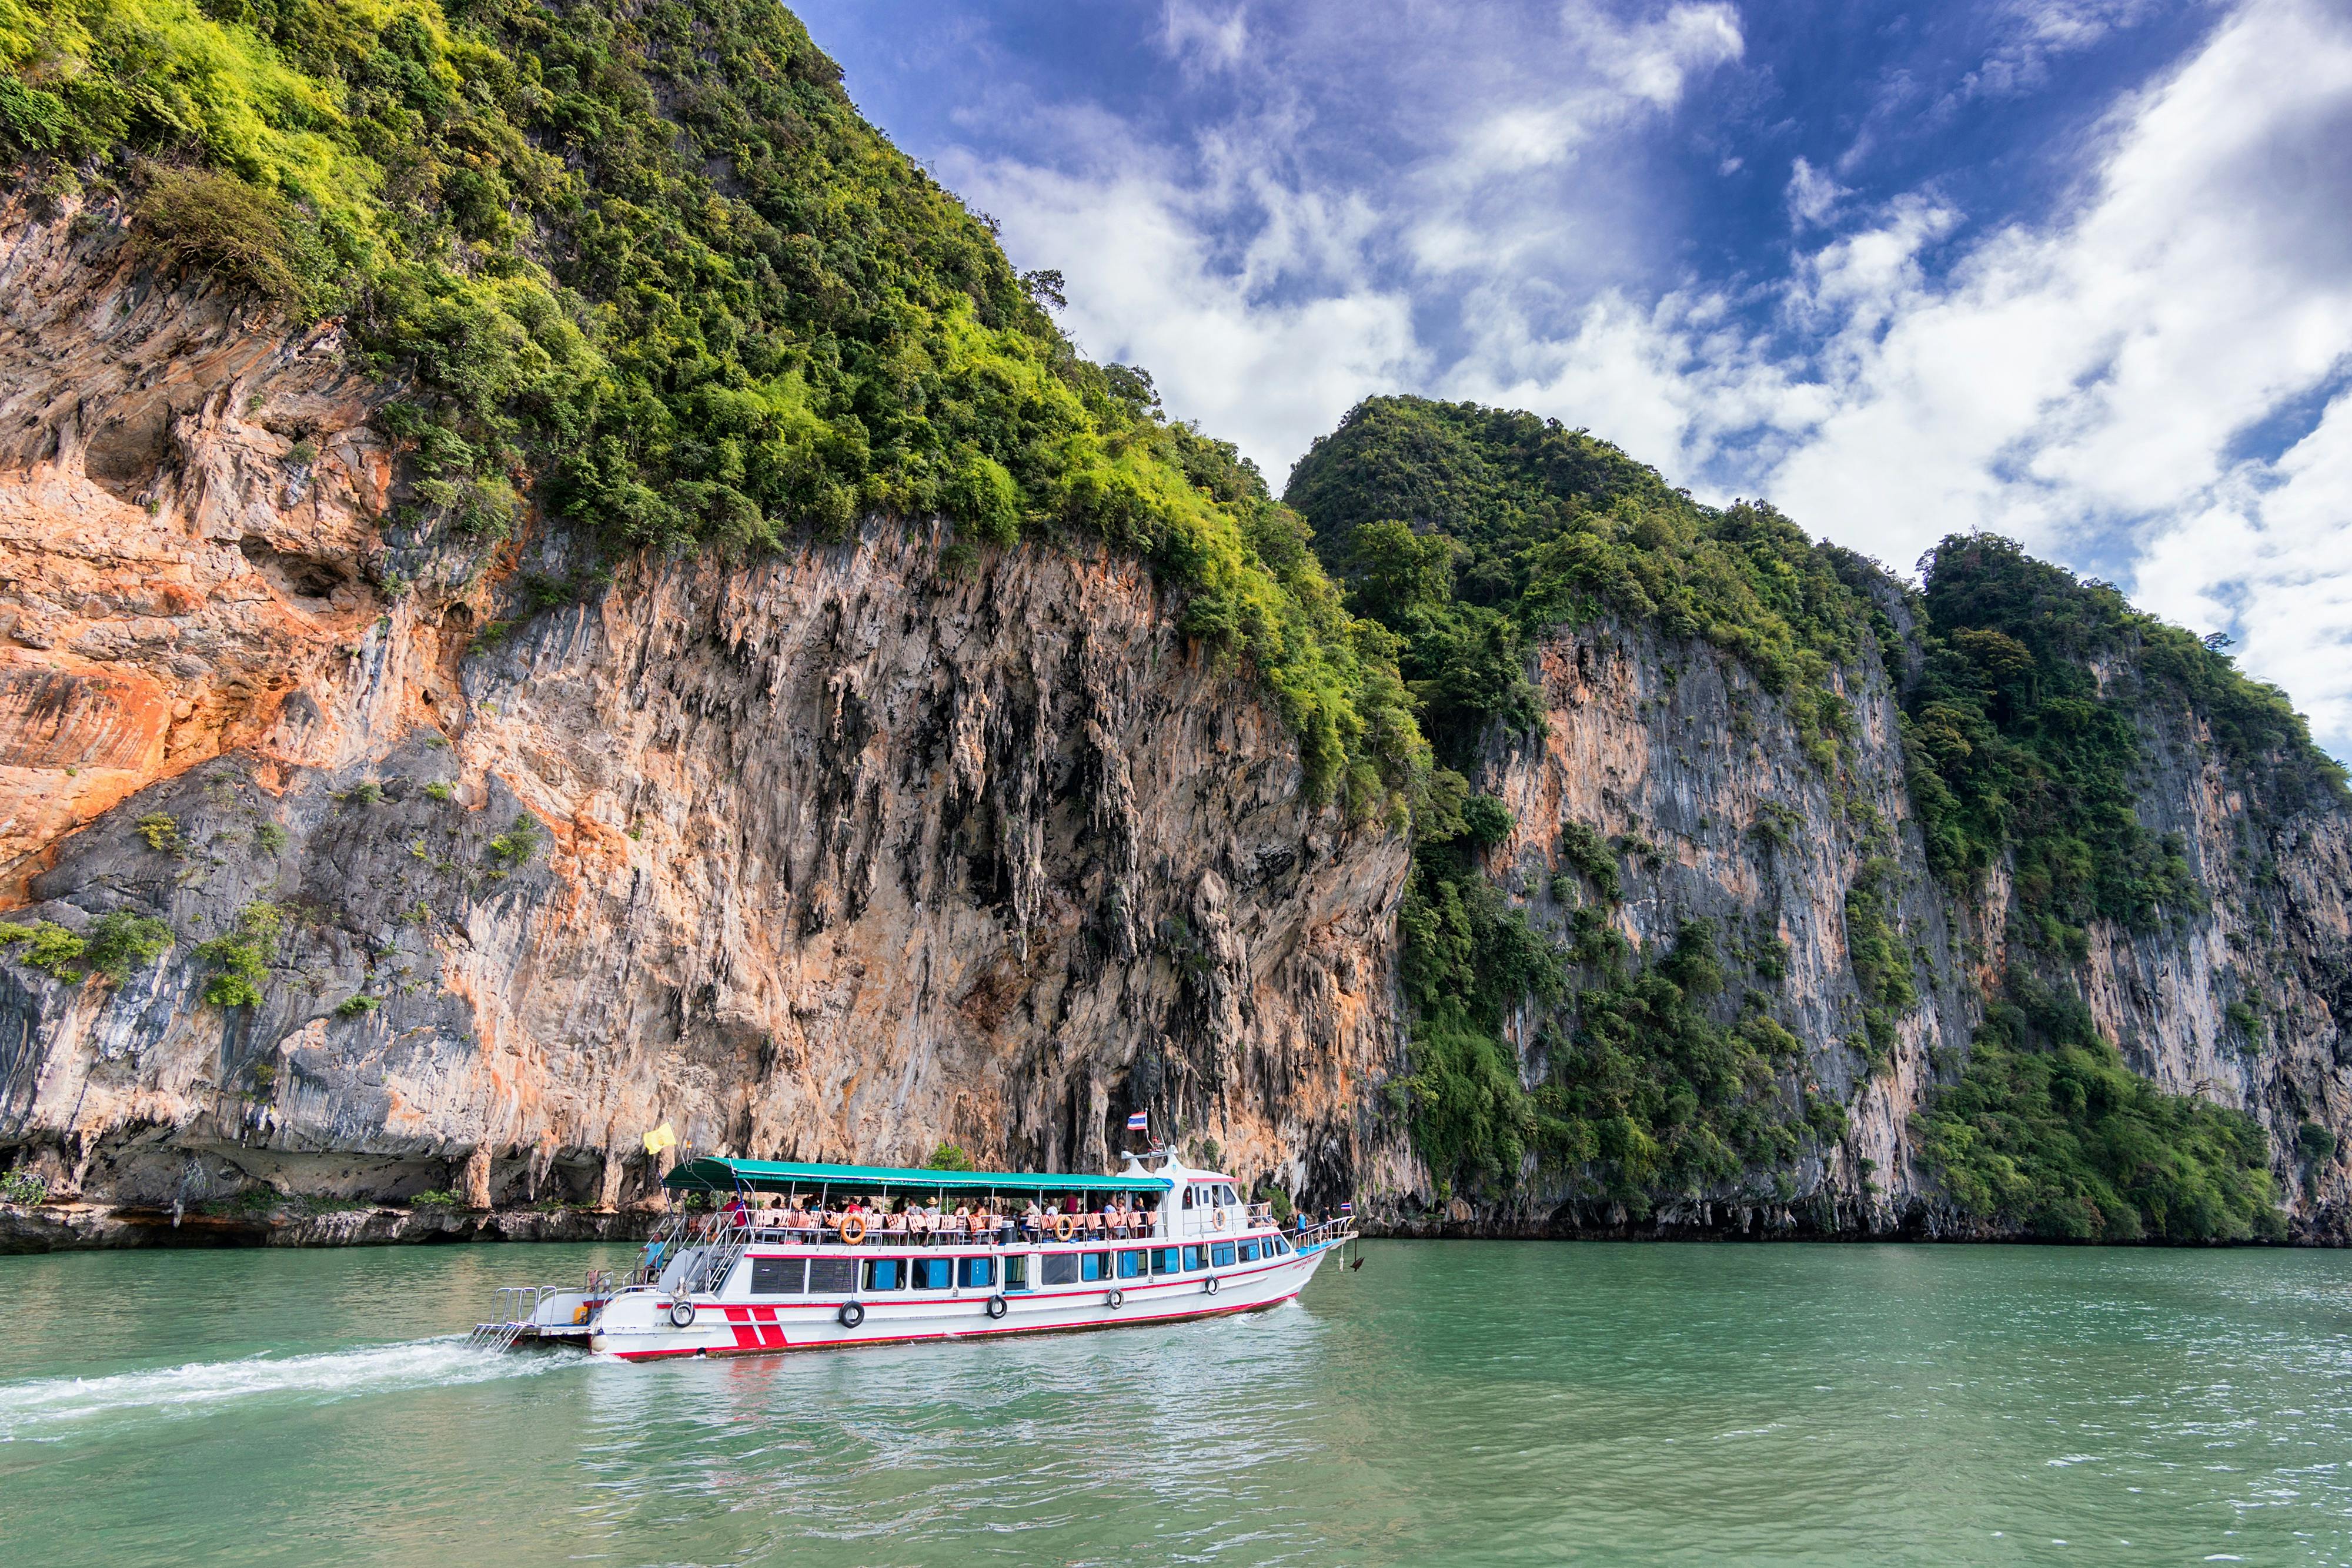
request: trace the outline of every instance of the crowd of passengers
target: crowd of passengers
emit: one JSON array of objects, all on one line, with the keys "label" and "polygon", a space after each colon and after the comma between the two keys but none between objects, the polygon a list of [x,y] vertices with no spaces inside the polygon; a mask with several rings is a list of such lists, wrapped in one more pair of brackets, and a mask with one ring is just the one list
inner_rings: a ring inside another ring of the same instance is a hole
[{"label": "crowd of passengers", "polygon": [[793,1240],[831,1240],[855,1232],[866,1240],[921,1244],[959,1238],[992,1239],[1005,1244],[1060,1237],[1066,1217],[1072,1238],[1144,1238],[1155,1234],[1158,1207],[1119,1195],[1090,1208],[1074,1195],[1052,1209],[1030,1199],[1018,1215],[961,1203],[950,1210],[937,1199],[848,1197],[838,1207],[798,1194],[755,1208],[740,1194],[705,1223],[744,1228]]}]

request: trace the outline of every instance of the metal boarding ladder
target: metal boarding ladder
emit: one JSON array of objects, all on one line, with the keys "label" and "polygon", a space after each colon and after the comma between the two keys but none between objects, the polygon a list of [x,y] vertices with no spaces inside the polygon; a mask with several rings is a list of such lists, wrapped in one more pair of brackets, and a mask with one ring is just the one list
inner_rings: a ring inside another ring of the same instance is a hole
[{"label": "metal boarding ladder", "polygon": [[535,1328],[538,1307],[559,1290],[554,1285],[502,1287],[497,1291],[499,1317],[494,1321],[477,1324],[468,1336],[467,1346],[499,1351],[509,1350],[525,1333]]},{"label": "metal boarding ladder", "polygon": [[720,1239],[705,1244],[707,1249],[689,1272],[678,1281],[682,1293],[690,1294],[698,1291],[719,1292],[757,1233],[751,1227],[730,1224]]}]

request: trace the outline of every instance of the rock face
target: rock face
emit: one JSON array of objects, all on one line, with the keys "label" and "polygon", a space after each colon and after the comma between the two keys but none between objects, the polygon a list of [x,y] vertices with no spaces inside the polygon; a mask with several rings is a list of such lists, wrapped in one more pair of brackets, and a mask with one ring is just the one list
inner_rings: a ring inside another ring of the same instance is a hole
[{"label": "rock face", "polygon": [[[168,919],[177,945],[118,990],[0,966],[0,1135],[58,1187],[103,1203],[193,1205],[254,1185],[374,1199],[447,1188],[476,1206],[551,1197],[610,1206],[643,1198],[659,1176],[639,1139],[663,1122],[698,1151],[911,1163],[948,1139],[984,1161],[1104,1166],[1133,1107],[1244,1172],[1321,1194],[1410,1182],[1409,1156],[1370,1109],[1402,1055],[1391,949],[1406,842],[1309,801],[1291,737],[1246,675],[1199,657],[1140,566],[1035,548],[962,560],[929,530],[887,529],[751,566],[641,562],[580,600],[532,612],[513,547],[443,540],[386,549],[375,520],[403,499],[400,461],[368,427],[369,387],[341,370],[332,330],[290,339],[197,291],[163,292],[131,263],[117,229],[18,219],[5,254],[9,312],[0,514],[5,601],[10,918],[79,930],[117,909]],[[208,1003],[227,940],[257,940],[268,967],[257,1006]]]},{"label": "rock face", "polygon": [[[664,1122],[697,1151],[907,1163],[951,1140],[984,1162],[1103,1166],[1130,1111],[1317,1203],[1354,1193],[1392,1228],[1529,1233],[1630,1228],[1538,1188],[1499,1210],[1436,1205],[1384,1088],[1404,1064],[1393,918],[1408,870],[1405,841],[1306,800],[1295,744],[1245,674],[1203,662],[1139,566],[1075,551],[948,552],[933,530],[887,528],[757,563],[636,561],[590,591],[557,540],[386,539],[408,479],[368,416],[389,390],[347,370],[333,325],[301,333],[140,270],[111,214],[0,220],[0,905],[81,933],[119,910],[168,920],[176,944],[117,989],[0,962],[0,1152],[94,1205],[186,1211],[258,1187],[375,1202],[446,1189],[463,1205],[639,1202],[661,1174],[639,1139]],[[1843,762],[1826,768],[1739,664],[1643,624],[1605,621],[1549,638],[1535,659],[1549,734],[1490,741],[1475,781],[1517,816],[1485,866],[1540,927],[1563,935],[1567,825],[1624,843],[1622,933],[1654,943],[1698,916],[1752,952],[1777,939],[1783,973],[1736,972],[1725,1016],[1752,992],[1804,1045],[1803,1080],[1849,1109],[1847,1135],[1769,1199],[1727,1192],[1656,1212],[1650,1231],[1963,1234],[1915,1158],[1910,1117],[1963,1058],[1987,990],[2011,958],[2002,884],[1963,906],[1928,875],[1906,793],[1894,681],[1874,654],[1842,680],[1854,723]],[[2352,826],[2341,810],[2281,814],[2247,797],[2184,711],[2156,723],[2139,809],[2151,830],[2179,833],[2209,905],[2159,932],[2093,929],[2088,1001],[2138,1071],[2261,1117],[2298,1236],[2344,1239],[2352,1124]],[[1918,996],[1873,1066],[1847,935],[1847,890],[1873,862]],[[260,961],[257,1004],[207,1001],[243,945]],[[1513,1030],[1529,1085],[1542,1079],[1546,1016],[1530,1007]],[[2339,1134],[2333,1156],[2297,1148],[2306,1121]]]},{"label": "rock face", "polygon": [[[1943,1205],[1915,1155],[1909,1119],[1936,1084],[1955,1078],[1988,993],[2011,960],[2034,961],[2004,928],[2009,889],[1998,875],[1979,903],[1954,901],[1928,871],[1905,783],[1894,682],[1876,657],[1840,685],[1855,721],[1842,770],[1811,760],[1780,706],[1738,664],[1699,642],[1669,642],[1646,626],[1608,622],[1554,635],[1535,660],[1549,731],[1541,739],[1494,737],[1474,784],[1513,808],[1517,831],[1486,856],[1487,872],[1544,928],[1564,936],[1568,925],[1551,878],[1569,868],[1565,824],[1652,847],[1622,858],[1625,901],[1613,920],[1636,944],[1668,942],[1682,918],[1701,917],[1731,938],[1769,934],[1786,945],[1785,975],[1775,980],[1736,967],[1719,1009],[1735,1017],[1750,992],[1806,1046],[1802,1076],[1848,1104],[1850,1131],[1828,1159],[1801,1168],[1795,1192],[1771,1200],[1727,1191],[1713,1200],[1664,1206],[1641,1227],[1541,1189],[1493,1212],[1457,1204],[1442,1228],[1490,1232],[1975,1234],[1973,1226]],[[2345,1241],[2352,1194],[2343,1157],[2311,1159],[2296,1147],[2299,1124],[2314,1121],[2352,1142],[2352,822],[2341,808],[2273,817],[2219,763],[2193,715],[2175,710],[2154,726],[2137,810],[2152,831],[2179,834],[2209,906],[2158,932],[2094,926],[2084,987],[2094,1017],[2133,1068],[2168,1089],[2252,1111],[2272,1135],[2274,1176],[2299,1239]],[[1888,915],[1910,959],[1918,1004],[1896,1019],[1891,1061],[1874,1071],[1864,1059],[1864,1001],[1849,955],[1845,893],[1873,857],[1892,861]],[[1528,1009],[1513,1030],[1530,1088],[1543,1077],[1543,1029],[1565,1020]],[[2248,1001],[2276,1021],[2253,1040],[2229,1015]]]}]

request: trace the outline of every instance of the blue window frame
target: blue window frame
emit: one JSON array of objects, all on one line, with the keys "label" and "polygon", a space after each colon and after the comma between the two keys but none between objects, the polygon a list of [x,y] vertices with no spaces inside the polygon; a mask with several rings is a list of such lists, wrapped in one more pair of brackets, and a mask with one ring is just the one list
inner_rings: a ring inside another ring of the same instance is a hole
[{"label": "blue window frame", "polygon": [[1121,1279],[1132,1279],[1143,1276],[1147,1271],[1148,1252],[1131,1249],[1118,1253],[1118,1277]]},{"label": "blue window frame", "polygon": [[869,1291],[894,1291],[903,1288],[902,1260],[895,1259],[874,1259],[866,1264],[866,1289]]},{"label": "blue window frame", "polygon": [[1151,1270],[1154,1275],[1176,1273],[1181,1270],[1181,1249],[1170,1247],[1151,1249]]},{"label": "blue window frame", "polygon": [[1255,1240],[1245,1240],[1239,1243],[1239,1260],[1244,1263],[1257,1261],[1259,1255],[1259,1243]]},{"label": "blue window frame", "polygon": [[1003,1289],[1009,1292],[1030,1290],[1030,1256],[1024,1253],[1009,1257],[1003,1260],[1004,1269]]},{"label": "blue window frame", "polygon": [[1212,1244],[1212,1264],[1216,1267],[1226,1267],[1235,1264],[1235,1245],[1230,1242]]},{"label": "blue window frame", "polygon": [[952,1281],[953,1260],[947,1258],[922,1258],[910,1260],[913,1288],[927,1290],[941,1290],[949,1288]]},{"label": "blue window frame", "polygon": [[1194,1271],[1203,1269],[1206,1265],[1206,1249],[1199,1246],[1186,1246],[1183,1250],[1183,1267],[1186,1271]]},{"label": "blue window frame", "polygon": [[958,1284],[965,1288],[983,1288],[991,1286],[994,1281],[994,1260],[983,1257],[968,1257],[958,1260]]}]

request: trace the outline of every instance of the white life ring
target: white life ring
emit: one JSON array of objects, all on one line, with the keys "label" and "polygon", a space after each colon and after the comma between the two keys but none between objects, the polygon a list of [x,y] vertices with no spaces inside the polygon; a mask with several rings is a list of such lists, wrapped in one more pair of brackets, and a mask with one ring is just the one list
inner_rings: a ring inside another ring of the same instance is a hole
[{"label": "white life ring", "polygon": [[697,1311],[695,1303],[689,1300],[680,1299],[673,1301],[668,1310],[669,1320],[674,1326],[681,1329],[689,1327],[696,1320]]},{"label": "white life ring", "polygon": [[1117,1311],[1123,1305],[1124,1296],[1123,1289],[1114,1287],[1107,1292],[1106,1306],[1111,1310]]}]

